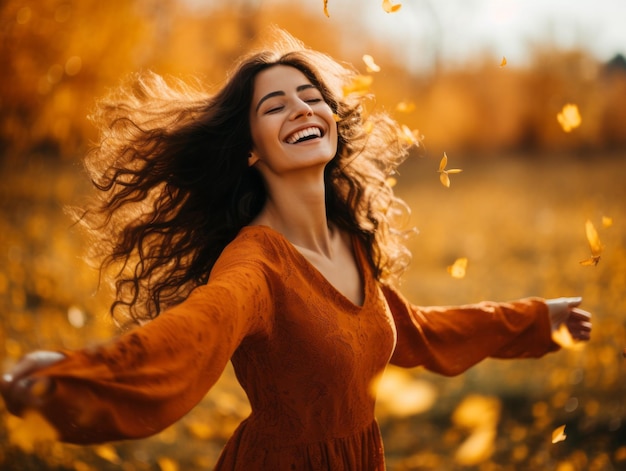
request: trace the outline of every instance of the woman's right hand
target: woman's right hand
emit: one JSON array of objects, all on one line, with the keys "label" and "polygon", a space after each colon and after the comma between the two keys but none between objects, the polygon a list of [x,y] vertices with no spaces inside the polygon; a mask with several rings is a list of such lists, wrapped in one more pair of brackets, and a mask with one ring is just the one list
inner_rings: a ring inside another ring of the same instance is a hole
[{"label": "woman's right hand", "polygon": [[30,376],[41,369],[47,367],[64,359],[65,355],[59,352],[42,350],[29,353],[22,357],[12,369],[3,375],[0,381],[0,392],[10,413],[20,416],[27,408],[38,408],[45,404],[46,400],[53,391],[55,386],[53,381],[45,376],[34,378]]}]

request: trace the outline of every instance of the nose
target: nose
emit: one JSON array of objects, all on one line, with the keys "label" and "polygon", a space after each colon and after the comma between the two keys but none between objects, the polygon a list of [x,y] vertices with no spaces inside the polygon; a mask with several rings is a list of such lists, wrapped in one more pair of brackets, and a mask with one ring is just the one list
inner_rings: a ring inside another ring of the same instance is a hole
[{"label": "nose", "polygon": [[302,100],[297,100],[292,113],[292,119],[296,119],[305,116],[310,117],[314,114],[312,109],[309,104]]}]

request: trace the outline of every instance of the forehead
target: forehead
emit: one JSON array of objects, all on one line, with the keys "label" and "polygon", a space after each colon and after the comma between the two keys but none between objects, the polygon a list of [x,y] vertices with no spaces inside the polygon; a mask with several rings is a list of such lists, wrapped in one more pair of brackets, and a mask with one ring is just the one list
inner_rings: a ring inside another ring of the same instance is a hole
[{"label": "forehead", "polygon": [[254,97],[259,98],[268,93],[276,91],[289,91],[296,88],[301,85],[306,84],[311,84],[310,80],[298,69],[292,66],[280,65],[275,65],[258,73],[254,82]]}]

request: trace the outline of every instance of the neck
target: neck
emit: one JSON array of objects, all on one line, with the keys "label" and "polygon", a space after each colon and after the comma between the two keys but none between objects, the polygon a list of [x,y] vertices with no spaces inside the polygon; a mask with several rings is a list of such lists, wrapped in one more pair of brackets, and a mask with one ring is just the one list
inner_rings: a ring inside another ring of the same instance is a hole
[{"label": "neck", "polygon": [[266,225],[280,232],[294,245],[301,249],[312,251],[326,255],[330,255],[331,247],[331,233],[327,216],[325,200],[325,188],[323,178],[314,179],[288,179],[268,185],[268,197],[265,205],[255,224]]}]

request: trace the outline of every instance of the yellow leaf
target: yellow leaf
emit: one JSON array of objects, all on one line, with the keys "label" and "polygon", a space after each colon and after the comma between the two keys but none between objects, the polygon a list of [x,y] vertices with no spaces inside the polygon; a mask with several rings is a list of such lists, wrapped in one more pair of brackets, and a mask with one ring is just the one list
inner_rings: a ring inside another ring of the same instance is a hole
[{"label": "yellow leaf", "polygon": [[401,417],[418,414],[427,411],[435,404],[437,397],[437,392],[434,386],[429,382],[417,379],[410,373],[407,370],[392,366],[387,368],[384,373],[378,376],[371,385],[371,390],[377,399],[377,407],[386,413],[394,416]]},{"label": "yellow leaf", "polygon": [[557,115],[557,120],[565,132],[570,132],[574,129],[580,126],[582,121],[577,105],[573,104],[566,104],[562,109]]},{"label": "yellow leaf", "polygon": [[397,179],[393,177],[390,177],[386,179],[386,185],[392,188],[397,184]]},{"label": "yellow leaf", "polygon": [[373,77],[369,75],[356,75],[350,83],[343,86],[343,93],[345,97],[352,94],[363,95],[369,92],[369,88],[373,82]]},{"label": "yellow leaf", "polygon": [[415,130],[411,130],[408,126],[404,125],[402,125],[401,130],[402,130],[401,135],[402,139],[403,137],[409,145],[414,145],[418,146],[419,144],[419,131]]},{"label": "yellow leaf", "polygon": [[470,435],[459,447],[456,451],[454,458],[457,463],[463,466],[475,466],[489,459],[495,450],[495,446],[496,430],[490,427],[481,427],[474,430]]},{"label": "yellow leaf", "polygon": [[584,266],[593,266],[597,265],[601,257],[603,246],[599,238],[598,232],[593,224],[590,220],[587,220],[585,224],[585,230],[587,239],[591,252],[591,257],[587,259],[581,261],[580,264]]},{"label": "yellow leaf", "polygon": [[467,257],[462,257],[457,259],[456,259],[453,265],[447,267],[448,271],[452,277],[457,279],[461,279],[465,277],[468,261]]},{"label": "yellow leaf", "polygon": [[382,4],[383,10],[387,13],[392,13],[396,12],[401,8],[401,4],[392,4],[391,0],[383,0]]},{"label": "yellow leaf", "polygon": [[457,174],[463,171],[460,169],[450,169],[446,170],[447,162],[448,162],[448,158],[445,152],[444,152],[443,156],[440,162],[438,171],[440,174],[440,180],[442,184],[446,187],[450,187],[450,183],[449,174]]},{"label": "yellow leaf", "polygon": [[507,61],[505,56],[503,56],[500,64],[500,67],[505,67],[507,65]]},{"label": "yellow leaf", "polygon": [[565,440],[566,438],[565,429],[566,425],[562,425],[553,430],[552,435],[552,444],[557,443]]},{"label": "yellow leaf", "polygon": [[413,102],[409,102],[401,101],[403,102],[399,102],[396,106],[396,111],[403,113],[410,113],[415,110],[416,106]]},{"label": "yellow leaf", "polygon": [[613,218],[605,216],[603,216],[602,219],[602,225],[604,228],[608,228],[612,226],[613,224]]},{"label": "yellow leaf", "polygon": [[495,449],[495,439],[497,435],[497,426],[500,418],[501,406],[500,400],[494,397],[475,395],[470,395],[463,400],[453,413],[452,419],[455,424],[471,430],[470,436],[463,442],[457,450],[454,457],[456,462],[464,466],[475,466],[488,459],[493,453]]},{"label": "yellow leaf", "polygon": [[13,416],[7,416],[7,427],[9,434],[9,442],[18,447],[27,453],[33,453],[36,444],[54,441],[58,439],[58,434],[56,430],[43,416],[34,411],[26,411],[21,419]]},{"label": "yellow leaf", "polygon": [[381,70],[380,68],[375,62],[372,56],[367,54],[364,54],[362,58],[366,66],[366,69],[369,73],[378,72]]},{"label": "yellow leaf", "polygon": [[600,255],[602,252],[602,242],[600,242],[600,237],[598,236],[598,232],[592,222],[588,218],[585,222],[585,233],[587,236],[587,240],[589,243],[589,247],[591,250],[591,255]]},{"label": "yellow leaf", "polygon": [[161,457],[159,458],[158,458],[157,462],[161,471],[176,471],[180,470],[178,465],[175,461],[170,458],[165,457]]},{"label": "yellow leaf", "polygon": [[563,348],[568,349],[579,349],[584,347],[583,343],[576,342],[571,335],[570,331],[565,324],[561,324],[558,329],[554,330],[551,335],[554,342]]},{"label": "yellow leaf", "polygon": [[444,186],[447,188],[449,188],[451,183],[448,175],[447,172],[441,172],[440,175],[440,180],[443,186]]},{"label": "yellow leaf", "polygon": [[99,445],[94,448],[94,452],[101,458],[114,464],[121,464],[121,459],[117,453],[116,449],[113,446],[104,444],[106,445]]},{"label": "yellow leaf", "polygon": [[445,168],[447,165],[448,158],[446,153],[444,152],[442,159],[440,161],[439,168],[438,172],[442,172],[446,169]]},{"label": "yellow leaf", "polygon": [[323,10],[326,17],[329,17],[328,4],[328,0],[323,0]]}]

